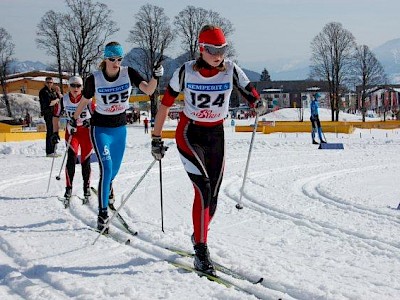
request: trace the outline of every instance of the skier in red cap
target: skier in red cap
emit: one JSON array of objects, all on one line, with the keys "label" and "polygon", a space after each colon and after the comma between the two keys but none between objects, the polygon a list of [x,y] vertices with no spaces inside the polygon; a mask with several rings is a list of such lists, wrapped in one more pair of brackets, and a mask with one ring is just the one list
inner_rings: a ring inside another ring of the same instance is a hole
[{"label": "skier in red cap", "polygon": [[184,108],[180,115],[178,126],[176,132],[176,141],[182,162],[194,188],[194,200],[192,212],[194,231],[192,237],[195,253],[194,265],[196,269],[211,275],[216,275],[215,269],[208,250],[207,237],[209,226],[217,207],[218,195],[223,176],[225,160],[225,146],[223,120],[228,114],[230,96],[234,85],[244,97],[259,114],[265,112],[266,106],[264,101],[259,100],[259,95],[243,71],[232,61],[224,58],[228,47],[222,28],[206,24],[201,30],[198,38],[200,55],[199,59],[186,62],[174,72],[166,91],[155,119],[155,124],[152,136],[152,154],[156,160],[161,160],[164,155],[165,149],[161,136],[162,128],[170,109],[180,92],[184,92]]}]

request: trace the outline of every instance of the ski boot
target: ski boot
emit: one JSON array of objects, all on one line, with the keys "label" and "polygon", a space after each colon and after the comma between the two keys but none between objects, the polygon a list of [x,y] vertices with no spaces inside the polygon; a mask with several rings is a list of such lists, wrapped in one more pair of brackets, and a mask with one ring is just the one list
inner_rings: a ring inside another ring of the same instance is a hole
[{"label": "ski boot", "polygon": [[66,188],[63,201],[64,207],[67,208],[70,206],[70,200],[72,193],[72,187],[66,187]]},{"label": "ski boot", "polygon": [[210,254],[208,250],[207,244],[203,243],[199,243],[194,246],[195,253],[194,260],[194,267],[195,269],[204,273],[212,276],[216,276],[216,271],[214,266],[210,258]]},{"label": "ski boot", "polygon": [[91,194],[90,187],[84,187],[84,196],[82,200],[82,204],[85,205],[85,204],[89,203],[91,196]]},{"label": "ski boot", "polygon": [[109,228],[107,223],[109,219],[107,210],[105,211],[100,211],[98,215],[97,224],[97,228],[99,231],[100,233],[106,226],[108,227],[104,230],[103,234],[108,234],[109,232]]}]

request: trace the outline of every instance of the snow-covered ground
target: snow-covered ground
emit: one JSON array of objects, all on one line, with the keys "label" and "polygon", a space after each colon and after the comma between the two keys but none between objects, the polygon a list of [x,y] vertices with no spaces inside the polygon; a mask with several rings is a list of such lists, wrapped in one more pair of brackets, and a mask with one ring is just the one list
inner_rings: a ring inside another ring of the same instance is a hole
[{"label": "snow-covered ground", "polygon": [[[236,210],[235,205],[239,198],[252,133],[235,133],[227,121],[226,128],[226,170],[220,194],[218,209],[209,233],[209,248],[213,259],[251,278],[263,277],[264,281],[257,285],[232,279],[260,299],[400,299],[400,211],[389,209],[387,205],[397,207],[400,200],[399,170],[400,130],[357,130],[351,135],[325,134],[329,142],[344,143],[344,150],[319,150],[317,145],[312,145],[310,134],[256,134],[243,197],[244,210]],[[46,193],[52,160],[45,157],[44,141],[0,143],[0,299],[208,299],[256,299],[256,297],[182,271],[167,263],[164,259],[178,259],[191,263],[191,259],[182,259],[163,248],[166,246],[192,250],[190,238],[192,231],[191,216],[193,189],[179,159],[175,141],[166,139],[169,149],[162,163],[164,234],[161,229],[159,164],[154,166],[120,212],[132,227],[140,232],[128,246],[102,236],[93,246],[97,233],[92,230],[96,222],[97,199],[93,198],[88,206],[81,204],[80,198],[74,197],[70,209],[64,209],[57,197],[64,193],[64,175],[60,181],[54,180],[60,169],[62,157],[55,159],[49,192]],[[121,169],[114,183],[119,206],[121,196],[127,195],[152,161],[149,137],[140,125],[129,126],[127,147]],[[73,193],[79,196],[83,194],[80,166],[77,167]],[[115,221],[110,229],[124,239],[128,238]],[[97,186],[98,166],[93,164],[92,185]],[[59,150],[62,154],[65,146],[60,144]],[[175,126],[175,120],[168,125]]]}]

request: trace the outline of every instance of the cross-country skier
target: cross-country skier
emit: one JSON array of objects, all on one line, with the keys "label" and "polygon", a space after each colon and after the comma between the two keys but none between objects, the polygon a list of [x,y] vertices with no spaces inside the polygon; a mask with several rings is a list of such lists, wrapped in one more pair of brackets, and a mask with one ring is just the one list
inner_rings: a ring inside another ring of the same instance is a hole
[{"label": "cross-country skier", "polygon": [[[108,220],[108,206],[112,188],[112,183],[120,168],[126,144],[126,111],[129,107],[129,99],[133,85],[137,86],[140,90],[149,95],[153,94],[157,86],[157,79],[163,75],[163,69],[162,65],[158,65],[153,68],[153,77],[147,82],[135,69],[120,65],[124,55],[123,47],[118,42],[109,42],[104,49],[103,60],[100,65],[100,70],[96,71],[86,79],[81,104],[77,109],[70,125],[75,126],[74,122],[79,116],[84,106],[87,105],[92,97],[96,97],[96,107],[91,122],[91,135],[94,149],[99,162],[100,172],[98,191],[99,210],[97,224],[98,230],[102,231]],[[108,233],[108,227],[104,232]]]},{"label": "cross-country skier", "polygon": [[232,61],[224,58],[228,46],[222,28],[206,24],[200,31],[198,40],[199,44],[200,56],[197,60],[188,61],[175,71],[170,81],[156,116],[154,130],[152,137],[152,155],[159,161],[164,155],[165,150],[161,136],[162,128],[170,109],[181,90],[184,94],[184,108],[180,115],[178,126],[176,132],[176,141],[182,162],[194,188],[194,198],[192,214],[194,233],[192,237],[195,253],[194,265],[196,269],[215,276],[215,269],[208,250],[207,239],[209,226],[217,207],[218,195],[224,171],[225,157],[225,146],[223,122],[228,113],[230,96],[234,85],[238,89],[251,106],[255,105],[259,114],[265,109],[265,103],[259,99],[259,95],[243,71]]},{"label": "cross-country skier", "polygon": [[318,107],[319,109],[318,100],[321,97],[319,93],[315,93],[311,102],[310,108],[311,110],[311,114],[310,119],[312,126],[312,133],[311,131],[312,139],[312,143],[314,144],[318,144],[318,143],[315,139],[315,133],[318,132],[318,135],[321,143],[326,143],[322,136],[322,131],[321,124],[319,118],[319,114]]},{"label": "cross-country skier", "polygon": [[[68,153],[65,171],[66,177],[66,187],[64,197],[67,202],[68,202],[71,196],[76,163],[80,147],[81,157],[81,162],[83,182],[84,202],[88,202],[91,194],[90,189],[90,176],[91,172],[90,157],[93,149],[89,130],[91,114],[94,108],[94,104],[89,104],[84,107],[77,120],[77,128],[72,128],[67,124],[65,139],[68,149]],[[58,131],[59,131],[59,116],[65,113],[69,121],[73,117],[74,113],[80,102],[82,97],[82,87],[83,81],[81,77],[77,76],[73,76],[69,78],[69,93],[63,96],[60,102],[54,106],[53,123],[53,128],[52,143],[54,144],[58,143],[60,139]]]}]

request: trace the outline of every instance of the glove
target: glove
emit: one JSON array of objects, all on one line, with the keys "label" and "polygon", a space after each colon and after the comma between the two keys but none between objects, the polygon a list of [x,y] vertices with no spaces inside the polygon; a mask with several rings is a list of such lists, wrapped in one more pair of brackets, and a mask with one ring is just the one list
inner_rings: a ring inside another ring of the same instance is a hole
[{"label": "glove", "polygon": [[86,128],[89,128],[91,124],[90,125],[90,120],[86,119],[82,121],[84,122],[83,123],[82,126]]},{"label": "glove", "polygon": [[254,109],[257,115],[261,115],[265,113],[267,109],[267,105],[266,100],[260,99],[254,103]]},{"label": "glove", "polygon": [[152,73],[153,78],[158,79],[158,78],[163,76],[164,72],[164,68],[163,67],[160,63],[156,63],[153,68]]},{"label": "glove", "polygon": [[51,137],[51,141],[52,145],[54,145],[58,144],[58,143],[60,140],[59,134],[58,132],[54,132]]},{"label": "glove", "polygon": [[75,134],[77,131],[77,123],[76,119],[72,117],[73,118],[70,118],[68,122],[70,129],[70,134]]},{"label": "glove", "polygon": [[151,152],[153,156],[155,159],[160,161],[164,156],[165,155],[165,151],[169,148],[164,146],[164,142],[162,140],[160,136],[152,136],[152,147]]}]

